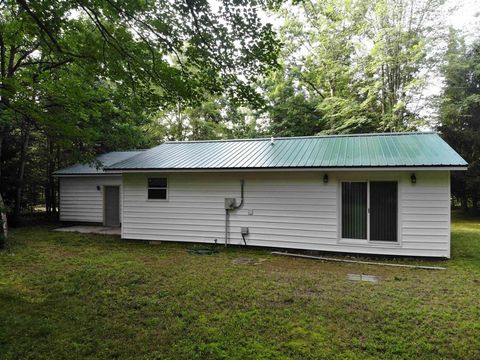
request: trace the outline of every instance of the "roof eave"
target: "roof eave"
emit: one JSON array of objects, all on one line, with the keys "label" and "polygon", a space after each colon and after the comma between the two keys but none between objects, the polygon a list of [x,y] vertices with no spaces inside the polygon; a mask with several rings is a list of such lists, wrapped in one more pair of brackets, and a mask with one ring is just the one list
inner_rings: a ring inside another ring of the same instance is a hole
[{"label": "roof eave", "polygon": [[96,176],[113,175],[122,174],[122,171],[117,170],[113,170],[106,173],[107,172],[95,173],[68,173],[52,174],[53,177],[68,177],[87,176]]},{"label": "roof eave", "polygon": [[237,172],[276,171],[383,171],[387,170],[392,171],[438,170],[463,171],[467,170],[467,165],[404,165],[402,166],[348,166],[314,167],[275,167],[253,168],[127,168],[105,169],[105,173],[109,174],[118,173],[131,173],[154,172],[229,172],[233,171]]}]

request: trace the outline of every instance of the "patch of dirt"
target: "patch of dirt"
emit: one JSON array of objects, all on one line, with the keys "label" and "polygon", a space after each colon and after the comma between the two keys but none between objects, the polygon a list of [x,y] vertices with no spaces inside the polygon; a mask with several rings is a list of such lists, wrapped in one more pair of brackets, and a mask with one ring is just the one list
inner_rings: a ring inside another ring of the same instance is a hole
[{"label": "patch of dirt", "polygon": [[78,257],[80,254],[77,252],[73,252],[63,248],[59,247],[52,251],[49,249],[47,249],[48,255],[49,256],[53,258],[67,258]]},{"label": "patch of dirt", "polygon": [[260,258],[258,259],[254,258],[242,257],[238,257],[232,260],[232,262],[233,264],[238,265],[257,265],[261,264],[268,259],[264,258]]},{"label": "patch of dirt", "polygon": [[149,265],[157,264],[159,261],[160,260],[156,257],[152,256],[138,256],[138,259],[144,263],[144,264]]},{"label": "patch of dirt", "polygon": [[307,288],[307,289],[298,291],[298,296],[302,298],[319,298],[322,294],[323,296],[323,291],[319,290],[320,289]]},{"label": "patch of dirt", "polygon": [[290,298],[287,298],[275,300],[270,300],[266,302],[267,306],[270,307],[283,307],[291,305],[295,302],[294,298]]}]

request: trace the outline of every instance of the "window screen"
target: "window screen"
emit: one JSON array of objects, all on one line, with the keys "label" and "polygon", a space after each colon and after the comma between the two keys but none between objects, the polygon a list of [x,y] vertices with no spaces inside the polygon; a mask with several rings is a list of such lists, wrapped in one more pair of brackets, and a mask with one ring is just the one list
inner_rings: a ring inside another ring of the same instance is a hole
[{"label": "window screen", "polygon": [[342,210],[342,238],[355,239],[367,239],[367,182],[342,182],[342,202],[341,206]]},{"label": "window screen", "polygon": [[[369,182],[342,182],[341,216],[342,230],[342,238],[347,239],[368,239],[371,241],[389,241],[394,242],[398,241],[397,231],[398,227],[398,186],[397,182],[389,181],[373,181]],[[368,230],[367,224],[370,225]]]},{"label": "window screen", "polygon": [[370,182],[370,240],[377,241],[397,241],[397,227],[398,188],[397,182],[390,182],[384,181],[382,182]]},{"label": "window screen", "polygon": [[155,199],[166,200],[167,198],[167,178],[149,178],[148,181],[148,199]]}]

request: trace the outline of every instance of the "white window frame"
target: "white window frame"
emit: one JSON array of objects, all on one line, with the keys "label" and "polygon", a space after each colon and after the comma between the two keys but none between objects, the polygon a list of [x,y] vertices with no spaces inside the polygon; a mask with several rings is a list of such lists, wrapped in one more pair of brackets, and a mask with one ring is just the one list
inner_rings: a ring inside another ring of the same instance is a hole
[{"label": "white window frame", "polygon": [[[338,182],[338,226],[338,243],[354,245],[367,245],[373,247],[377,246],[380,247],[402,247],[401,226],[401,216],[400,212],[401,206],[400,202],[401,180],[399,179],[392,179],[376,178],[372,179],[356,178],[351,179],[339,179]],[[392,241],[370,240],[370,182],[382,182],[397,182],[397,241]],[[342,215],[342,195],[343,197],[342,186],[342,182],[363,182],[367,183],[367,239],[362,239],[342,238],[342,224],[343,220]]]},{"label": "white window frame", "polygon": [[[148,176],[146,179],[146,201],[159,202],[164,202],[169,201],[169,178],[166,176]],[[148,196],[149,189],[165,189],[166,191],[166,195],[165,199],[153,199],[149,198],[149,194]],[[148,183],[150,178],[151,179],[165,179],[166,181],[167,186],[165,187],[149,187]]]}]

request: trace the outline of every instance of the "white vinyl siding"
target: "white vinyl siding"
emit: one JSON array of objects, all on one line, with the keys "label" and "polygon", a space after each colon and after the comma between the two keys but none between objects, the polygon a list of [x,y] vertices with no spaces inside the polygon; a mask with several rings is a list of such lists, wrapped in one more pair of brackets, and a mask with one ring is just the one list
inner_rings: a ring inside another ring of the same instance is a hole
[{"label": "white vinyl siding", "polygon": [[[225,220],[224,197],[235,197],[240,202],[240,180],[245,178],[245,203],[242,209],[230,212],[230,244],[241,245],[243,241],[240,232],[240,227],[249,227],[249,233],[246,237],[247,245],[377,254],[450,257],[450,187],[448,171],[416,171],[417,183],[411,185],[410,178],[411,172],[385,172],[381,171],[367,172],[328,172],[329,182],[323,183],[324,172],[192,173],[169,173],[169,202],[153,202],[147,200],[147,178],[155,176],[162,177],[168,174],[123,174],[123,215],[122,237],[128,239],[193,242],[224,243]],[[398,241],[390,244],[365,242],[352,240],[344,243],[338,234],[341,227],[339,216],[339,206],[340,182],[349,180],[387,180],[398,181],[399,210],[398,217],[399,234]]]},{"label": "white vinyl siding", "polygon": [[[103,204],[103,186],[107,185],[120,186],[120,214],[122,214],[122,186],[121,188],[122,179],[120,175],[114,176],[103,175],[95,176],[84,175],[75,177],[60,177],[60,221],[84,222],[103,223],[104,218],[103,213],[104,209]],[[100,190],[97,190],[97,186],[100,186]]]}]

